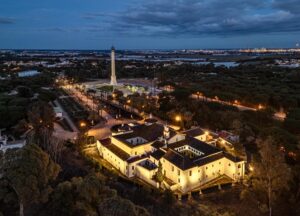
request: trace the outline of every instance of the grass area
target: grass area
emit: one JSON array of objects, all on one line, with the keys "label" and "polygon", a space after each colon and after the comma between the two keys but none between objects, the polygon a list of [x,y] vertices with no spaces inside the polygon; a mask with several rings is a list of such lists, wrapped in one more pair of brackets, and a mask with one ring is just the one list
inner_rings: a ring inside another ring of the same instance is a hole
[{"label": "grass area", "polygon": [[107,86],[102,86],[98,88],[97,89],[104,92],[112,92],[114,88],[112,85],[105,85]]}]

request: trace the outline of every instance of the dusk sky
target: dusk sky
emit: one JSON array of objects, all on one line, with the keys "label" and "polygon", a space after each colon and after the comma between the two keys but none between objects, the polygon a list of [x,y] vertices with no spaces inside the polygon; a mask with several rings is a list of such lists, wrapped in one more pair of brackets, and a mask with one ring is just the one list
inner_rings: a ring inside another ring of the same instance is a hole
[{"label": "dusk sky", "polygon": [[300,0],[0,0],[0,48],[5,49],[13,48],[50,49],[109,49],[113,43],[117,49],[171,49],[224,48],[273,47],[293,47],[300,42]]}]

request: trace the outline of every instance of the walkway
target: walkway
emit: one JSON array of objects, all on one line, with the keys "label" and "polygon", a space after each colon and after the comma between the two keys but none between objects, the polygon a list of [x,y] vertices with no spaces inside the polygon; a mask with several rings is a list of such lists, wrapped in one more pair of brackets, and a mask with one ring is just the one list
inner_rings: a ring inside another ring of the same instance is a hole
[{"label": "walkway", "polygon": [[[132,122],[136,122],[133,120],[126,120],[128,119],[122,120],[118,120],[112,117],[109,113],[104,110],[102,110],[102,117],[106,120],[105,124],[103,121],[99,123],[89,130],[88,133],[89,136],[94,136],[96,140],[97,139],[103,139],[108,138],[111,134],[111,127],[118,124],[127,124]],[[98,107],[98,102],[95,102],[84,94],[74,88],[69,88],[64,90],[66,90],[66,91],[77,99],[77,101],[90,109],[95,109],[95,107]]]},{"label": "walkway", "polygon": [[[240,111],[247,111],[245,110],[258,111],[259,109],[259,108],[257,109],[255,108],[242,105],[221,100],[213,98],[209,98],[207,97],[194,94],[193,94],[190,96],[194,99],[205,101],[212,102],[214,102],[226,105],[231,106],[237,107]],[[275,114],[274,112],[273,118],[277,120],[282,121],[286,118],[286,113],[282,112],[276,112]]]}]

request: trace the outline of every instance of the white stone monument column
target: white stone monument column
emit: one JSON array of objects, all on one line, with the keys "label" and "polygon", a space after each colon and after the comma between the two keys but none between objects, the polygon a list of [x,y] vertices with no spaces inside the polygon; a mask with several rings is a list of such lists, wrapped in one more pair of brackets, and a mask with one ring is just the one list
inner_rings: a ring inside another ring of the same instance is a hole
[{"label": "white stone monument column", "polygon": [[113,85],[117,85],[117,83],[115,71],[115,49],[116,48],[112,47],[111,52],[111,80],[110,84]]}]

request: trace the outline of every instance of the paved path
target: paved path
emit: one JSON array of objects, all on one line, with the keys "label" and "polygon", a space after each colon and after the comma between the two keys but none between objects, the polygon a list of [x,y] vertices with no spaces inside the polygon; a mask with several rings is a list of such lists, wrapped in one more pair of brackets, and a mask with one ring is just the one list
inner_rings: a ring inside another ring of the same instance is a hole
[{"label": "paved path", "polygon": [[[133,122],[135,122],[136,121],[127,119],[123,120],[117,120],[110,115],[109,113],[104,110],[102,110],[102,117],[106,119],[106,122],[101,122],[89,130],[88,133],[89,136],[93,136],[97,139],[103,139],[108,138],[111,134],[111,127],[118,124],[125,124]],[[68,92],[76,98],[78,102],[79,102],[85,106],[89,107],[90,109],[94,109],[98,104],[84,94],[74,88],[70,88],[65,90]]]},{"label": "paved path", "polygon": [[[204,101],[215,102],[231,106],[235,106],[236,107],[241,111],[249,110],[254,111],[258,111],[259,109],[254,108],[245,106],[243,105],[238,104],[225,101],[220,100],[218,99],[210,98],[194,94],[191,97],[194,99],[200,100]],[[286,118],[286,113],[282,112],[276,112],[275,114],[274,112],[273,118],[277,120],[282,121]]]},{"label": "paved path", "polygon": [[217,99],[205,97],[204,96],[200,96],[193,94],[191,97],[194,99],[203,100],[201,101],[215,102],[220,103],[225,105],[234,106],[238,108],[239,110],[243,111],[247,110],[256,111],[258,110],[254,108],[241,105],[228,102]]}]

